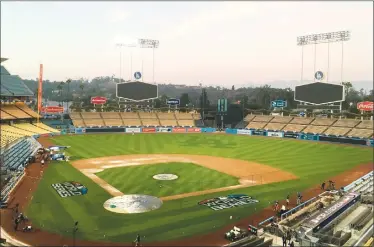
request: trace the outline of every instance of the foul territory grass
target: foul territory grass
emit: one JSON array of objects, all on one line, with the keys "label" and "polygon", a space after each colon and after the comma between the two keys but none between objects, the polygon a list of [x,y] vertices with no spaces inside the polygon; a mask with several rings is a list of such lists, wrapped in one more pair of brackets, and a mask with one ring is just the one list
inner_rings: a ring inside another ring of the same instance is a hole
[{"label": "foul territory grass", "polygon": [[[101,172],[95,174],[125,194],[145,194],[160,197],[205,190],[230,186],[239,184],[238,179],[232,176],[210,169],[191,163],[169,162],[171,163],[164,163],[148,165],[134,166],[106,169]],[[157,180],[152,177],[157,174],[174,174],[178,176],[178,179],[174,180],[166,181]]]},{"label": "foul territory grass", "polygon": [[[101,240],[119,242],[132,242],[138,233],[145,237],[144,241],[159,241],[182,238],[215,230],[230,223],[230,216],[241,218],[257,212],[275,200],[284,199],[288,193],[295,193],[317,184],[328,178],[338,174],[359,164],[372,161],[372,149],[322,143],[271,138],[260,138],[241,136],[198,134],[138,134],[132,135],[106,134],[95,135],[61,136],[51,140],[59,145],[67,145],[72,147],[66,152],[75,160],[86,158],[131,154],[197,154],[233,158],[257,162],[278,168],[293,173],[300,179],[289,181],[200,196],[192,197],[171,201],[166,201],[160,209],[148,213],[127,215],[111,213],[103,208],[103,203],[111,197],[107,192],[66,162],[58,162],[49,166],[27,210],[27,214],[32,220],[34,225],[61,234],[71,236],[71,230],[75,221],[79,221],[79,230],[76,238],[92,240]],[[201,200],[235,193],[246,194],[261,201],[256,204],[216,211],[197,204]],[[73,180],[80,182],[88,187],[88,195],[66,198],[61,198],[50,185],[54,183],[58,183]],[[154,186],[150,184],[152,180],[148,178],[143,187]],[[135,180],[133,186],[138,186],[139,181]]]}]

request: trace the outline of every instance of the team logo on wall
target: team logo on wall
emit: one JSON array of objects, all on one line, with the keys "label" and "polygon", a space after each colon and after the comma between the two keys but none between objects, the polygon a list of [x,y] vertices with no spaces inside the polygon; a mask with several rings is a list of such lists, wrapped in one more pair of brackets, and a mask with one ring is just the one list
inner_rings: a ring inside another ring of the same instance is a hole
[{"label": "team logo on wall", "polygon": [[62,183],[58,183],[52,184],[52,186],[61,197],[66,197],[83,195],[87,194],[88,190],[87,187],[86,187],[80,183],[76,182],[64,182]]},{"label": "team logo on wall", "polygon": [[253,199],[249,196],[244,194],[232,194],[234,195],[229,195],[225,197],[220,197],[209,199],[208,199],[198,202],[198,205],[201,205],[209,207],[211,209],[216,211],[246,205],[257,203],[260,201]]}]

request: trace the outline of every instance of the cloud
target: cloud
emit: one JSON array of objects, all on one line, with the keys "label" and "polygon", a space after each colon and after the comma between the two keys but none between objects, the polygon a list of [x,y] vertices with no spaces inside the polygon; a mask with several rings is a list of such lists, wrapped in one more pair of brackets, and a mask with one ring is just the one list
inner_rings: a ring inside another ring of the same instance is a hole
[{"label": "cloud", "polygon": [[195,32],[197,32],[208,28],[212,25],[221,25],[226,23],[224,22],[228,22],[250,17],[255,17],[257,13],[257,10],[252,2],[223,2],[218,5],[218,7],[206,9],[195,14],[189,17],[180,23],[175,26],[172,30],[164,34],[164,38],[173,38],[190,35]]}]

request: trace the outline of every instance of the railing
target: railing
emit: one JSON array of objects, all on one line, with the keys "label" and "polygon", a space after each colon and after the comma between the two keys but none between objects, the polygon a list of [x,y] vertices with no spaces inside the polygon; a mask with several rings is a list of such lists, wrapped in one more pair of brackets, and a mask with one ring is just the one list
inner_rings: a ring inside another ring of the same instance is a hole
[{"label": "railing", "polygon": [[356,183],[362,182],[371,176],[373,176],[374,175],[374,171],[372,171],[367,174],[361,177],[348,185],[343,188],[344,191],[346,192],[350,190],[351,189],[356,186]]},{"label": "railing", "polygon": [[293,208],[286,212],[281,215],[281,220],[282,220],[293,214],[309,205],[314,202],[318,200],[318,197],[322,195],[322,194],[320,195],[312,198]]}]

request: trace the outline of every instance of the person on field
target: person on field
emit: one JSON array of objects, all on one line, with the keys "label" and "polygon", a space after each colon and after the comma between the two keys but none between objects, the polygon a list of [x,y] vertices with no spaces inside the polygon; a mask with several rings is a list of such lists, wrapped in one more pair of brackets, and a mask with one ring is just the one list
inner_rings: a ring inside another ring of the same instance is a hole
[{"label": "person on field", "polygon": [[321,185],[321,190],[325,190],[325,183],[324,181]]},{"label": "person on field", "polygon": [[286,198],[286,202],[287,208],[289,205],[289,197],[290,199],[289,193]]},{"label": "person on field", "polygon": [[44,167],[44,164],[45,162],[43,157],[41,161],[41,166]]},{"label": "person on field", "polygon": [[135,242],[135,246],[138,247],[136,246],[140,246],[140,236],[138,233],[137,236],[134,242]]}]

